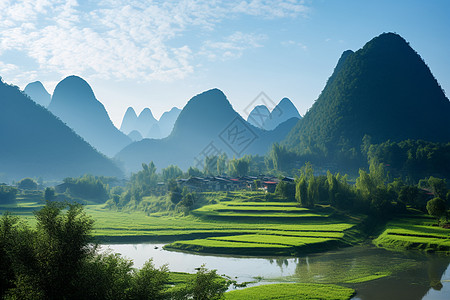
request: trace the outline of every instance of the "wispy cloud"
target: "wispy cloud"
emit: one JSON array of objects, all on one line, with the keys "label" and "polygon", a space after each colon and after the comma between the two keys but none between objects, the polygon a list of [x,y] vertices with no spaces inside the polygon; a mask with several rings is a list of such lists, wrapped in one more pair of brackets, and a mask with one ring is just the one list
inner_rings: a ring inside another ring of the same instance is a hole
[{"label": "wispy cloud", "polygon": [[[301,1],[269,1],[257,0],[236,2],[232,1],[145,1],[105,0],[101,1],[51,0],[8,0],[0,2],[0,57],[7,51],[19,50],[37,63],[41,74],[54,73],[63,75],[74,74],[91,77],[96,76],[104,78],[122,79],[157,80],[166,81],[183,78],[194,71],[194,59],[197,54],[207,55],[211,59],[239,58],[246,49],[260,47],[266,36],[238,31],[231,35],[201,42],[197,47],[187,42],[175,45],[174,40],[194,29],[206,32],[214,31],[217,25],[226,19],[249,15],[266,19],[281,18],[293,18],[307,14],[309,8]],[[0,65],[0,72],[5,73],[21,72],[26,75],[33,71],[18,62],[3,61]]]},{"label": "wispy cloud", "polygon": [[222,60],[235,59],[241,57],[244,51],[248,49],[262,47],[261,42],[268,38],[267,36],[262,34],[246,34],[238,31],[227,37],[219,41],[214,41],[208,40],[204,42],[200,52],[198,52],[202,55],[206,55],[209,60]]}]

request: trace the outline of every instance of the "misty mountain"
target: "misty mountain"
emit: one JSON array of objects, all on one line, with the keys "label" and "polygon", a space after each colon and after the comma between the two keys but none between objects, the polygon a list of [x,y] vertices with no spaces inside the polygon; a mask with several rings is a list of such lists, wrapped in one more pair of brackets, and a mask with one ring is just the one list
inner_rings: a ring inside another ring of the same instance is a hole
[{"label": "misty mountain", "polygon": [[330,157],[338,153],[351,156],[359,152],[362,139],[365,135],[370,135],[372,143],[380,143],[388,140],[397,141],[408,139],[421,139],[436,142],[450,142],[450,102],[428,67],[420,57],[401,36],[393,33],[384,33],[368,42],[363,48],[355,52],[349,51],[344,52],[321,94],[310,110],[296,125],[285,140],[285,144],[302,153],[314,152],[326,154]]},{"label": "misty mountain", "polygon": [[128,107],[122,121],[120,129],[123,133],[128,134],[134,130],[136,130],[136,123],[138,118],[135,111],[132,107]]},{"label": "misty mountain", "polygon": [[136,130],[132,130],[128,135],[129,138],[133,141],[139,141],[143,139],[142,135]]},{"label": "misty mountain", "polygon": [[134,130],[138,131],[142,136],[146,138],[150,138],[159,139],[167,137],[171,132],[177,118],[181,111],[179,108],[173,107],[170,111],[164,112],[158,121],[154,118],[150,109],[146,108],[140,113],[139,118],[136,114],[133,108],[129,107],[126,112],[124,116],[120,130],[127,134]]},{"label": "misty mountain", "polygon": [[175,123],[172,133],[166,138],[158,140],[152,139],[146,139],[131,144],[118,153],[116,158],[123,163],[128,171],[135,171],[140,169],[143,162],[148,163],[152,160],[159,169],[174,164],[186,169],[193,165],[203,169],[202,163],[205,156],[218,155],[225,152],[229,158],[240,157],[245,154],[265,154],[269,149],[272,143],[281,141],[295,124],[298,120],[292,119],[282,124],[272,131],[265,131],[253,126],[243,119],[232,107],[223,92],[217,89],[212,89],[193,97],[182,110]]},{"label": "misty mountain", "polygon": [[8,85],[2,81],[0,85],[0,138],[2,142],[0,149],[0,175],[1,181],[31,177],[40,177],[48,179],[60,179],[70,176],[80,176],[87,173],[96,175],[117,176],[122,176],[121,171],[113,162],[98,152],[72,130],[46,109],[32,101],[16,87]]},{"label": "misty mountain", "polygon": [[136,124],[135,130],[139,131],[142,135],[143,137],[147,137],[147,135],[150,131],[152,128],[152,126],[158,122],[154,117],[150,109],[145,107],[139,115]]},{"label": "misty mountain", "polygon": [[265,124],[270,117],[271,115],[270,110],[264,105],[257,105],[259,106],[255,106],[248,116],[247,121],[248,122],[254,126],[263,129],[265,129]]},{"label": "misty mountain", "polygon": [[76,76],[70,76],[58,83],[53,94],[52,99],[48,109],[57,116],[77,133],[93,146],[101,152],[109,156],[113,156],[115,154],[131,142],[130,138],[116,128],[111,121],[106,110],[101,102],[97,100],[89,84],[81,78]]},{"label": "misty mountain", "polygon": [[173,107],[170,111],[164,112],[161,116],[158,122],[158,124],[161,134],[161,138],[163,138],[169,136],[172,131],[176,121],[178,117],[182,110],[176,107]]},{"label": "misty mountain", "polygon": [[291,101],[287,98],[283,98],[274,108],[270,113],[269,109],[264,105],[260,105],[255,107],[248,116],[247,121],[253,125],[262,129],[268,130],[272,130],[284,122],[292,118],[300,119],[301,117],[297,109]]},{"label": "misty mountain", "polygon": [[51,96],[47,91],[40,81],[36,81],[36,82],[29,83],[24,89],[24,93],[28,95],[32,100],[41,105],[45,107],[49,105],[51,100]]}]

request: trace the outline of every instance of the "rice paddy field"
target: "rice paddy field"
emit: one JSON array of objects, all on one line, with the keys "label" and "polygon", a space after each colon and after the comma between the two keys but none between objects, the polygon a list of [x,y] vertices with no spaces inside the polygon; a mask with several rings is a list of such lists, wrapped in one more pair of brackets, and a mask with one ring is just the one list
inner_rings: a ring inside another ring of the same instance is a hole
[{"label": "rice paddy field", "polygon": [[322,299],[345,300],[350,299],[355,294],[355,290],[345,287],[334,285],[315,284],[294,283],[290,284],[271,284],[252,287],[241,290],[227,292],[225,295],[225,300],[264,299],[262,300],[277,299]]},{"label": "rice paddy field", "polygon": [[378,246],[394,250],[421,250],[434,252],[435,251],[450,253],[450,229],[436,226],[436,220],[426,215],[420,214],[414,214],[416,215],[396,219],[388,223],[385,230],[378,238],[374,240],[374,244]]}]

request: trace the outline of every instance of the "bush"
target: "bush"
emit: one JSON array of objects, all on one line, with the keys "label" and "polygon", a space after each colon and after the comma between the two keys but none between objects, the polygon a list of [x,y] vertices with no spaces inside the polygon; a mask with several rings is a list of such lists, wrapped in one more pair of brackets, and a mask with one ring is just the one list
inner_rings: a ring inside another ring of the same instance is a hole
[{"label": "bush", "polygon": [[30,178],[25,178],[20,181],[19,180],[18,185],[17,183],[19,189],[26,190],[37,190],[38,186],[37,182]]}]

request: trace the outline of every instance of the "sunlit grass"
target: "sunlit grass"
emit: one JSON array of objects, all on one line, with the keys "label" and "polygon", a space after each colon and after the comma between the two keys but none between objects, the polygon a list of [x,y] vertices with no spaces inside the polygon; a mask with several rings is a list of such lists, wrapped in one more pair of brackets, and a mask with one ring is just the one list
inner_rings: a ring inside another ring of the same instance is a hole
[{"label": "sunlit grass", "polygon": [[271,284],[252,287],[240,290],[227,292],[225,295],[225,299],[229,300],[260,299],[264,300],[273,299],[323,299],[346,300],[351,298],[355,293],[354,289],[333,285],[312,284],[298,283],[293,283],[287,284]]}]

